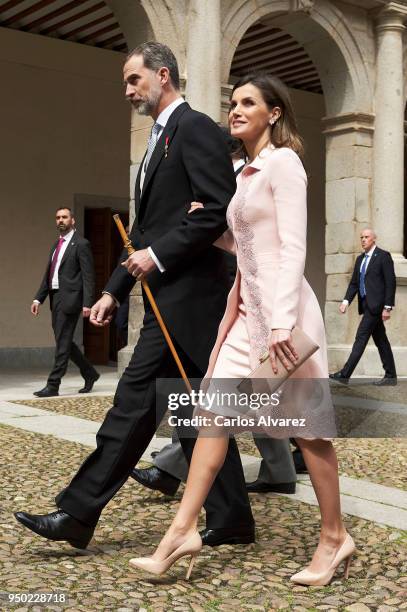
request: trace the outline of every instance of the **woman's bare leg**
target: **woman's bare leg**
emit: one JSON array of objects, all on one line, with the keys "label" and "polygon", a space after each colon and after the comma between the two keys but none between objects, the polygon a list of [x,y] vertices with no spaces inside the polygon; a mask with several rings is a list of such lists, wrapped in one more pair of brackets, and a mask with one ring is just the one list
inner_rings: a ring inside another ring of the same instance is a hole
[{"label": "woman's bare leg", "polygon": [[319,505],[321,516],[321,530],[319,543],[309,567],[311,571],[318,572],[325,569],[333,559],[335,553],[345,538],[346,530],[341,517],[338,465],[335,450],[331,442],[322,440],[310,440],[296,439],[301,449]]},{"label": "woman's bare leg", "polygon": [[197,528],[198,517],[201,510],[214,481],[224,462],[230,438],[226,435],[221,435],[219,431],[213,437],[209,437],[207,432],[199,435],[194,448],[184,493],[175,517],[170,527],[153,555],[154,560],[164,559],[187,539]]}]

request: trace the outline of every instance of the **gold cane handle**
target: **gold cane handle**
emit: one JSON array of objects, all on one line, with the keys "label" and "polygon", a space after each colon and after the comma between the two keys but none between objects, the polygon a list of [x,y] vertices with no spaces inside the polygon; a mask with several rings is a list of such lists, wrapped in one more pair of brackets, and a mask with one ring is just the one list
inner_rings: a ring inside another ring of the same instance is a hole
[{"label": "gold cane handle", "polygon": [[114,213],[113,218],[117,226],[122,238],[124,246],[126,249],[129,255],[134,254],[135,250],[128,236],[121,220],[119,214],[115,214]]}]

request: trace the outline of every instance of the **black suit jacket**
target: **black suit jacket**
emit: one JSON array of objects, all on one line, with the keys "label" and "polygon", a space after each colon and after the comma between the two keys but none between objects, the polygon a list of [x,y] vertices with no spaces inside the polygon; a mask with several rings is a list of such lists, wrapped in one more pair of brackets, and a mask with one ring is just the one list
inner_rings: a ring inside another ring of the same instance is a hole
[{"label": "black suit jacket", "polygon": [[[93,259],[90,243],[75,231],[66,249],[61,262],[58,275],[59,279],[59,288],[62,310],[67,314],[74,314],[80,312],[83,307],[91,307],[93,303],[95,286],[94,268]],[[40,287],[34,299],[38,300],[41,304],[44,302],[51,289],[49,285],[49,274],[51,265],[52,255],[58,243],[58,240],[52,247],[50,253],[45,273]]]},{"label": "black suit jacket", "polygon": [[[372,314],[380,314],[385,305],[394,306],[395,302],[396,280],[393,261],[390,253],[376,246],[374,250],[365,275],[366,302],[367,306]],[[361,298],[359,291],[360,267],[365,254],[361,253],[356,260],[352,278],[344,298],[351,303],[357,293],[358,296],[358,306],[359,314],[363,314]]]},{"label": "black suit jacket", "polygon": [[[195,363],[202,369],[206,369],[210,351],[214,344],[220,319],[225,309],[228,281],[224,253],[211,245],[226,229],[225,215],[227,206],[236,188],[233,168],[223,135],[218,126],[207,116],[191,109],[187,103],[183,103],[174,110],[156,146],[148,166],[140,197],[140,170],[136,181],[135,194],[136,219],[129,236],[136,250],[150,247],[167,271],[154,270],[148,277],[148,282],[170,332]],[[136,281],[120,264],[113,273],[105,289],[123,302]],[[195,200],[204,203],[204,208],[189,214],[190,203]],[[122,258],[128,257],[124,251]]]}]

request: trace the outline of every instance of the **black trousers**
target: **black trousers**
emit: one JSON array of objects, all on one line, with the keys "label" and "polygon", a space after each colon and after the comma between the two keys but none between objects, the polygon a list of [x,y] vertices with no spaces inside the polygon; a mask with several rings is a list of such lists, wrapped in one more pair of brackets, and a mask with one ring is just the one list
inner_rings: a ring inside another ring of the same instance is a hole
[{"label": "black trousers", "polygon": [[79,369],[81,374],[85,379],[96,373],[95,369],[86,358],[73,340],[75,329],[81,312],[73,314],[67,314],[62,311],[61,306],[61,299],[58,291],[52,291],[50,294],[52,317],[52,325],[54,333],[56,345],[53,367],[48,377],[47,385],[54,388],[59,388],[62,377],[65,375],[68,365],[69,358]]},{"label": "black trousers", "polygon": [[385,327],[381,313],[376,315],[371,313],[366,304],[365,300],[362,300],[362,307],[364,312],[360,323],[357,332],[350,356],[340,372],[347,378],[351,376],[359,361],[371,336],[378,349],[386,377],[396,377],[396,371],[394,359],[391,347],[387,336]]},{"label": "black trousers", "polygon": [[[153,437],[162,413],[157,416],[156,387],[155,378],[178,378],[179,375],[161,331],[153,314],[149,312],[145,316],[139,339],[130,362],[119,382],[112,407],[108,412],[97,436],[97,447],[84,462],[68,487],[56,497],[57,506],[79,520],[91,526],[96,525],[103,508],[122,486],[141,457]],[[217,477],[205,503],[208,529],[254,524],[245,484],[243,470],[236,442],[231,438],[224,465]],[[201,378],[203,374],[179,349],[180,356],[189,377]],[[189,462],[192,455],[195,439],[179,437],[184,452]]]}]

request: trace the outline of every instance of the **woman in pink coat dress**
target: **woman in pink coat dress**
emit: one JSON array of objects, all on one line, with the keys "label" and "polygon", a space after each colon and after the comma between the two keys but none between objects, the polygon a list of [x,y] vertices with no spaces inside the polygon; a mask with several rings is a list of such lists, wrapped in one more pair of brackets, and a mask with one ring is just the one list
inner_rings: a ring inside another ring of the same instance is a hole
[{"label": "woman in pink coat dress", "polygon": [[[321,379],[328,378],[328,368],[324,324],[316,297],[303,275],[306,255],[306,176],[301,160],[302,148],[287,88],[277,78],[264,74],[254,74],[243,78],[234,87],[231,100],[229,119],[231,134],[241,140],[249,161],[238,178],[236,192],[228,208],[227,218],[229,228],[217,244],[236,252],[238,269],[234,285],[229,295],[225,314],[219,327],[218,337],[211,355],[206,379],[243,379],[259,364],[259,359],[268,349],[273,367],[277,355],[288,371],[298,358],[290,331],[298,324],[321,348],[295,372],[296,377]],[[336,455],[331,441],[326,439],[297,439],[305,460],[319,504],[321,515],[321,529],[319,543],[309,566],[291,578],[295,582],[310,585],[328,584],[341,562],[345,561],[345,577],[355,548],[352,538],[346,531],[341,518],[338,471]],[[191,554],[190,574],[194,560],[202,545],[197,526],[199,513],[215,478],[224,461],[228,445],[228,434],[209,437],[207,431],[201,430],[195,445],[184,494],[175,518],[154,554],[150,557],[130,560],[131,565],[160,575],[180,558]],[[199,214],[199,203],[192,206],[193,214]]]}]

